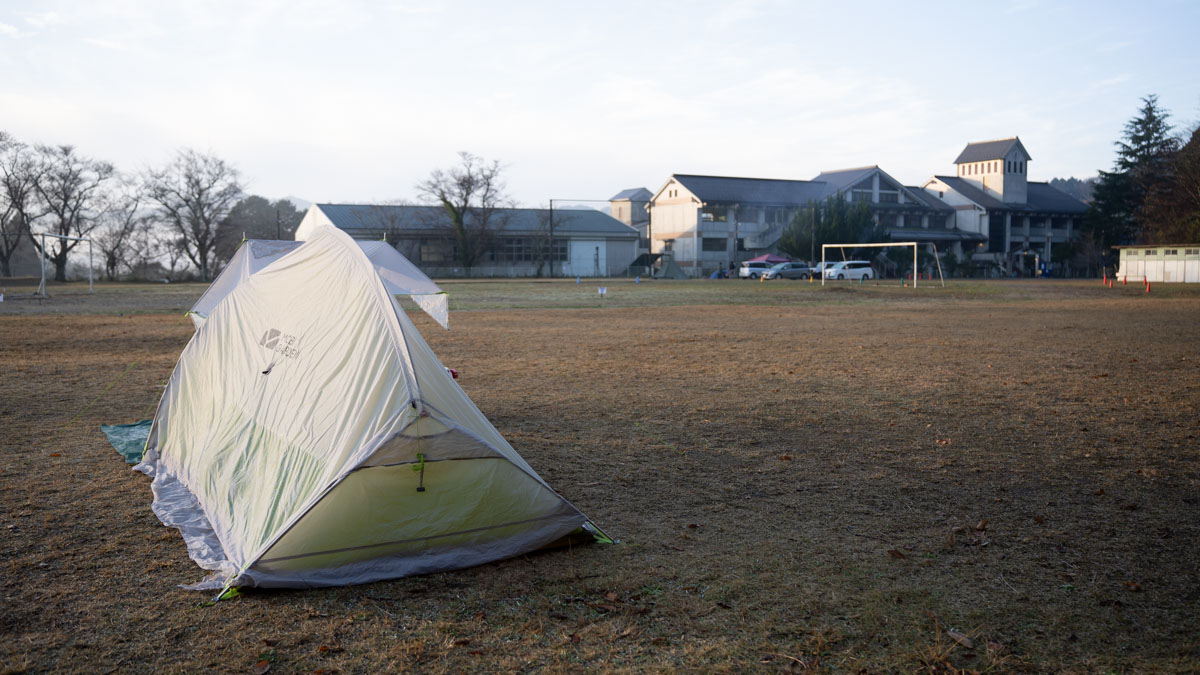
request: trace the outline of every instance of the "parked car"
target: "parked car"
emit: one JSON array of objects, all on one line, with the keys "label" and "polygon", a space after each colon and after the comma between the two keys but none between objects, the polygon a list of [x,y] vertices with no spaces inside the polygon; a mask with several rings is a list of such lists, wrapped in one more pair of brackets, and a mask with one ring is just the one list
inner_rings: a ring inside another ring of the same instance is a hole
[{"label": "parked car", "polygon": [[746,261],[741,263],[738,274],[740,278],[758,279],[763,273],[770,269],[771,265],[769,263],[758,261]]},{"label": "parked car", "polygon": [[796,279],[807,280],[812,276],[813,272],[811,268],[806,263],[800,262],[785,262],[776,264],[767,270],[762,274],[763,279]]},{"label": "parked car", "polygon": [[853,260],[839,262],[825,270],[825,279],[848,279],[852,280],[859,279],[868,280],[874,277],[870,262],[866,261]]},{"label": "parked car", "polygon": [[824,276],[824,272],[838,263],[835,261],[826,261],[822,262],[818,262],[813,269],[813,277],[820,277]]}]

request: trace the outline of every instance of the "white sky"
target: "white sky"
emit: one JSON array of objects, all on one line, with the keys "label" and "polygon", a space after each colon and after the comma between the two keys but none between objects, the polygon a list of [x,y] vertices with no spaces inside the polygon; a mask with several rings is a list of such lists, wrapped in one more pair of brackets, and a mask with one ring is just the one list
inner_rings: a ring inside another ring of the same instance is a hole
[{"label": "white sky", "polygon": [[509,191],[522,205],[543,205],[551,198],[605,199],[628,187],[659,188],[672,172],[810,180],[822,170],[877,164],[907,185],[953,171],[952,161],[967,142],[1019,135],[1032,156],[1031,179],[1091,175],[1112,165],[1113,143],[1146,94],[1155,93],[1180,127],[1200,121],[1200,3],[1190,1],[921,3],[873,2],[577,2],[286,1],[6,1],[0,7],[0,128],[27,142],[68,144],[130,172],[166,162],[180,146],[216,153],[242,170],[249,191],[272,198],[293,195],[313,201],[353,202],[415,197],[414,185],[434,168],[451,166],[460,149],[504,162]]}]

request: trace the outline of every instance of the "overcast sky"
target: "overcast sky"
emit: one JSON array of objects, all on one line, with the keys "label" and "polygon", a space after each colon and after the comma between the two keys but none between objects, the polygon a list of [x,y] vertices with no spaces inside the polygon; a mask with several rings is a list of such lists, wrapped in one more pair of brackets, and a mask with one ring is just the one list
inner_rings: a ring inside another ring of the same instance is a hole
[{"label": "overcast sky", "polygon": [[348,202],[414,198],[414,185],[432,169],[452,165],[461,149],[505,163],[509,191],[522,205],[537,206],[554,199],[605,199],[628,187],[659,188],[672,172],[810,180],[822,170],[877,164],[907,185],[953,171],[952,160],[967,142],[1019,135],[1032,157],[1031,179],[1090,175],[1112,166],[1114,142],[1144,95],[1154,93],[1181,127],[1200,121],[1200,3],[1190,1],[921,3],[873,2],[442,2],[89,0],[76,2],[6,0],[0,7],[0,128],[27,142],[67,144],[128,171],[165,163],[180,146],[215,153],[239,167],[251,192],[274,198],[292,194],[312,201]]}]

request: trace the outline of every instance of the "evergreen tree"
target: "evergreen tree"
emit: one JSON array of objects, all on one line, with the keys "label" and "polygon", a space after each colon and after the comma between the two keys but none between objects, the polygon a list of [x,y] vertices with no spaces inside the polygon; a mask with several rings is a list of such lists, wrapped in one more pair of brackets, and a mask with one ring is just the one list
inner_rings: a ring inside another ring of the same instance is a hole
[{"label": "evergreen tree", "polygon": [[1112,172],[1101,171],[1093,194],[1094,199],[1085,218],[1084,226],[1104,248],[1118,244],[1129,243],[1144,238],[1146,222],[1143,208],[1148,198],[1169,176],[1169,161],[1178,146],[1178,140],[1172,136],[1167,112],[1160,108],[1155,94],[1142,98],[1143,104],[1138,114],[1125,125],[1122,139],[1117,141],[1117,158]]}]

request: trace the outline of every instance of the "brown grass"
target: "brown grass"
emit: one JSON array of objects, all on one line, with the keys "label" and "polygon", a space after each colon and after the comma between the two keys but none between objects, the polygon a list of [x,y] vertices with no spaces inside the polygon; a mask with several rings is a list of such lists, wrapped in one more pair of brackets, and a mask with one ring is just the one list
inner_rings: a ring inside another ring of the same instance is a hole
[{"label": "brown grass", "polygon": [[542,292],[545,306],[585,308],[458,311],[447,334],[420,316],[419,327],[482,410],[543,477],[623,544],[547,552],[465,570],[340,589],[249,593],[205,608],[206,597],[175,587],[201,578],[177,534],[152,516],[147,478],[131,472],[107,444],[97,426],[147,418],[192,327],[177,311],[199,288],[126,295],[0,306],[0,628],[0,671],[248,671],[265,659],[275,672],[419,670],[761,670],[1188,671],[1200,668],[1200,441],[1200,289],[1099,292],[1099,283],[973,284],[907,294],[887,287],[663,283],[611,288],[607,307],[572,285],[448,284],[459,307],[522,306]]}]

